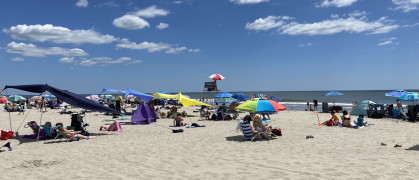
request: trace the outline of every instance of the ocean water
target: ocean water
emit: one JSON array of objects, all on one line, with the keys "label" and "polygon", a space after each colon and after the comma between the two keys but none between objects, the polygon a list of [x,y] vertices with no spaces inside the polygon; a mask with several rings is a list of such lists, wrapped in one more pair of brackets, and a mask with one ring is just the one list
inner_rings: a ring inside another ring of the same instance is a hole
[{"label": "ocean water", "polygon": [[[327,93],[327,91],[268,91],[246,92],[240,92],[250,96],[255,93],[267,95],[268,97],[273,96],[281,98],[280,104],[284,105],[289,110],[302,111],[307,108],[307,102],[313,105],[313,100],[317,99],[319,103],[318,109],[321,110],[321,106],[322,102],[328,102],[329,106],[336,105],[341,106],[345,109],[350,111],[354,102],[359,102],[363,100],[371,100],[377,103],[382,104],[396,104],[397,98],[393,97],[388,97],[384,94],[395,90],[348,90],[346,91],[338,91],[344,93],[344,95],[338,96],[324,96],[323,94]],[[203,92],[183,92],[181,93],[188,96],[193,99],[202,100],[204,96],[203,97]],[[29,98],[33,96],[29,95],[22,95],[25,97]],[[91,94],[79,94],[84,97]],[[412,104],[412,102],[402,102],[404,104]],[[218,93],[212,93],[211,96],[212,97]],[[407,90],[416,92],[419,90]],[[234,94],[239,92],[229,92]],[[121,94],[112,94],[115,95],[123,95]]]},{"label": "ocean water", "polygon": [[[258,93],[267,95],[268,97],[273,96],[281,98],[283,100],[279,103],[283,105],[289,110],[294,110],[301,111],[307,108],[307,102],[313,105],[313,100],[317,99],[319,103],[318,109],[321,110],[321,106],[322,102],[328,102],[330,106],[334,104],[338,106],[342,106],[344,110],[345,109],[350,111],[354,102],[359,102],[363,100],[371,100],[377,103],[382,104],[396,104],[397,97],[388,97],[384,94],[395,90],[349,90],[345,91],[338,91],[344,93],[344,95],[336,96],[323,96],[328,91],[270,91],[248,92],[240,92],[250,96],[254,93]],[[195,99],[203,99],[203,92],[185,92],[185,94]],[[412,102],[402,102],[404,104],[412,104]],[[238,92],[229,92],[233,94]],[[417,92],[417,90],[408,90],[413,91]]]}]

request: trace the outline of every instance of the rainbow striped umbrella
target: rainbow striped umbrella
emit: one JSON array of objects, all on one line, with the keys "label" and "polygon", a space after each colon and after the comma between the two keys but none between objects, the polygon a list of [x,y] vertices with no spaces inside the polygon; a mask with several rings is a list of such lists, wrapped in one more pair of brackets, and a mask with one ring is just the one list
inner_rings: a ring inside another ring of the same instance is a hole
[{"label": "rainbow striped umbrella", "polygon": [[286,110],[286,107],[274,101],[266,99],[260,98],[256,98],[245,102],[234,109],[238,110],[236,109],[243,111],[259,113],[273,113],[282,111]]}]

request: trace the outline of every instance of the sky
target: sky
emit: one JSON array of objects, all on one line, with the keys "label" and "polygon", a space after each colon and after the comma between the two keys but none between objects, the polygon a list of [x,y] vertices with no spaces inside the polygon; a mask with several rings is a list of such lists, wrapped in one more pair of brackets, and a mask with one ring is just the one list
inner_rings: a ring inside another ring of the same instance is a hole
[{"label": "sky", "polygon": [[124,90],[128,88],[138,91],[149,93],[158,91],[179,92],[199,92],[203,90],[204,82],[209,81],[208,76],[215,73],[223,75],[226,79],[217,83],[222,91],[283,91],[419,89],[418,75],[419,59],[419,0],[59,0],[14,0],[12,1],[0,1],[0,58],[2,75],[0,86],[27,84],[48,84],[58,88],[78,93],[98,93],[104,88]]}]

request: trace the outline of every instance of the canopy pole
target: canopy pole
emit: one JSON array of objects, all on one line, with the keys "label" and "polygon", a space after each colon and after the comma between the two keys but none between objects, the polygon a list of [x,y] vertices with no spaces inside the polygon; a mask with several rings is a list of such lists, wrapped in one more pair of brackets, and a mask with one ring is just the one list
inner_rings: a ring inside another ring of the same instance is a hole
[{"label": "canopy pole", "polygon": [[[39,129],[38,129],[37,144],[39,140],[39,137],[41,129],[42,122],[43,114],[42,106],[45,106],[47,104],[41,105],[45,102],[41,102],[40,108],[41,110],[40,124],[38,125]],[[43,91],[40,95],[42,98],[42,96],[44,93]]]},{"label": "canopy pole", "polygon": [[[10,127],[10,131],[12,131],[12,127],[11,114],[10,109],[8,110],[9,114],[9,119]],[[8,89],[6,89],[6,93],[8,97]]]}]

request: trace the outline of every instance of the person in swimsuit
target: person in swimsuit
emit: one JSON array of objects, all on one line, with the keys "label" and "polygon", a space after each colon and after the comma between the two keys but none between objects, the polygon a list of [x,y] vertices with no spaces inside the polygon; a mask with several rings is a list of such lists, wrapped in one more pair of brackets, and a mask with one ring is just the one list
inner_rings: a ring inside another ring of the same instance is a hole
[{"label": "person in swimsuit", "polygon": [[351,123],[350,119],[351,121],[351,117],[345,109],[342,113],[343,113],[343,116],[341,116],[342,122],[342,126],[345,127],[352,127]]},{"label": "person in swimsuit", "polygon": [[186,126],[187,124],[188,123],[183,123],[183,119],[181,114],[179,113],[175,116],[174,121],[174,126],[178,127],[182,126]]}]

